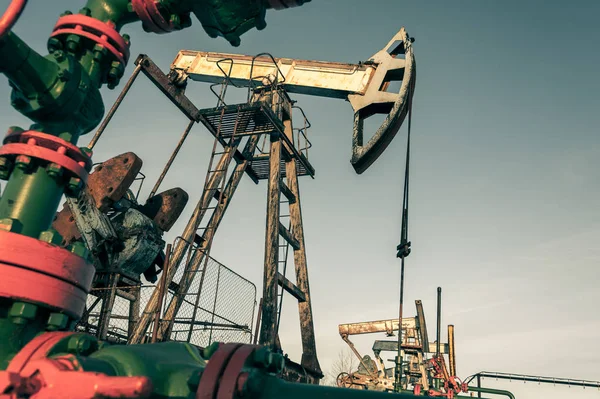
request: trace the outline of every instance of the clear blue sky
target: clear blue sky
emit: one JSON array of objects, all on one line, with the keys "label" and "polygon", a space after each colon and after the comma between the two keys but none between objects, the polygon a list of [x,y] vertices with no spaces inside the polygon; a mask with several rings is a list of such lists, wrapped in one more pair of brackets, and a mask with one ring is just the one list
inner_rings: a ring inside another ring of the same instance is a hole
[{"label": "clear blue sky", "polygon": [[[600,1],[494,1],[315,0],[301,8],[267,14],[267,30],[245,34],[240,48],[231,48],[224,39],[210,40],[197,21],[186,31],[164,36],[144,34],[139,24],[125,27],[132,39],[132,56],[147,52],[165,71],[180,48],[251,54],[266,51],[281,57],[353,62],[364,60],[381,48],[402,25],[414,36],[418,75],[414,105],[411,225],[413,252],[407,261],[405,297],[409,314],[414,313],[414,299],[423,299],[433,334],[436,286],[444,287],[444,324],[456,324],[458,375],[465,377],[480,370],[487,370],[599,380],[600,352],[598,303],[600,215],[597,208],[600,191],[600,79],[597,73],[600,62]],[[344,345],[336,330],[339,323],[395,317],[397,313],[399,265],[394,253],[399,237],[405,131],[401,133],[378,162],[364,174],[357,177],[349,164],[352,123],[351,105],[343,101],[297,97],[313,124],[311,158],[318,177],[300,181],[318,349],[322,366],[326,371]],[[140,79],[95,150],[96,162],[132,150],[145,160],[146,194],[186,124],[183,116],[144,79]],[[260,285],[262,279],[266,185],[243,182],[217,236],[211,255]],[[212,143],[208,133],[198,125],[171,171],[168,185],[184,187],[194,202],[200,193]],[[45,51],[45,41],[60,12],[79,9],[83,1],[30,2],[15,31],[37,50]],[[523,398],[600,397],[599,391],[570,388],[553,391],[548,388],[513,383],[503,385]],[[282,342],[292,358],[299,359],[299,332],[294,302],[287,300],[281,333]],[[0,80],[0,114],[6,126],[26,123],[9,105],[7,81]],[[188,91],[201,108],[215,105],[207,85],[191,83]],[[369,353],[372,340],[383,338],[374,336],[356,340],[360,352]],[[104,90],[107,108],[119,93]],[[191,209],[184,216],[173,232],[180,232]]]}]

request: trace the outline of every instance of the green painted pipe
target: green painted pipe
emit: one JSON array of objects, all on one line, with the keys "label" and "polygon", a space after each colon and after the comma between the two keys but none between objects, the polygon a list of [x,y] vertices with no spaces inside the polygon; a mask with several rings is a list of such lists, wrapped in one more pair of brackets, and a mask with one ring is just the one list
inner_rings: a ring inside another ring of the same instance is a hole
[{"label": "green painted pipe", "polygon": [[476,387],[472,387],[468,386],[468,391],[485,393],[504,396],[509,398],[510,399],[515,399],[515,397],[511,392],[504,390],[495,389],[489,388]]}]

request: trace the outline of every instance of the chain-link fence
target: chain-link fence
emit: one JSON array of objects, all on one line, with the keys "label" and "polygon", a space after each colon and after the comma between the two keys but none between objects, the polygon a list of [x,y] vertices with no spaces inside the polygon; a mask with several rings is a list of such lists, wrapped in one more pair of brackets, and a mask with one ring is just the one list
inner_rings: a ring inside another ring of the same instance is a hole
[{"label": "chain-link fence", "polygon": [[[253,327],[256,305],[256,286],[251,282],[209,256],[204,259],[196,272],[191,273],[191,283],[187,292],[181,295],[182,303],[175,315],[170,337],[171,340],[189,342],[202,348],[213,342],[237,342],[250,343],[252,339]],[[115,297],[108,324],[107,338],[119,342],[126,342],[137,321],[154,290],[159,289],[156,285],[145,285],[139,286],[125,284],[117,286]],[[110,288],[96,288],[88,297],[86,311],[76,330],[97,334],[101,316],[101,297],[107,294]],[[187,262],[183,261],[179,266],[172,283],[167,291],[163,302],[161,319],[173,299],[176,291],[182,281]],[[199,250],[195,248],[190,248],[190,256],[183,257],[190,261]],[[148,330],[149,337],[154,327],[152,322]],[[163,328],[168,321],[164,320],[160,322]],[[139,294],[139,303],[134,300]]]}]

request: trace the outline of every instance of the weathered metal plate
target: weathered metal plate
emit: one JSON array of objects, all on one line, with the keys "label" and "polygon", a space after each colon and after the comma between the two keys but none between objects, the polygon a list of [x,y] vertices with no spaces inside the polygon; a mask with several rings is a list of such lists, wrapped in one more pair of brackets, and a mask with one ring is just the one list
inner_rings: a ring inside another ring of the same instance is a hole
[{"label": "weathered metal plate", "polygon": [[188,201],[188,195],[182,188],[173,188],[156,195],[149,199],[146,203],[140,210],[144,214],[154,221],[159,228],[164,231],[169,231],[183,211]]},{"label": "weathered metal plate", "polygon": [[142,160],[135,154],[131,152],[127,152],[110,159],[97,166],[89,177],[88,184],[91,194],[95,201],[98,208],[104,212],[115,202],[121,199],[125,194],[137,176],[142,166]]}]

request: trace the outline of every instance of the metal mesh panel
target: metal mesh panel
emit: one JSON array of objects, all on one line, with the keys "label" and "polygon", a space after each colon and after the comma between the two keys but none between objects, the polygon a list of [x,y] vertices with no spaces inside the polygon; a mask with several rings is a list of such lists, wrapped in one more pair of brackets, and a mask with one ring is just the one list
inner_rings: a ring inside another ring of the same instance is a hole
[{"label": "metal mesh panel", "polygon": [[[203,260],[201,269],[192,274],[192,283],[179,310],[176,315],[170,340],[189,342],[202,348],[213,342],[234,342],[251,343],[256,302],[256,288],[254,284],[209,256],[208,261]],[[137,320],[157,285],[129,286],[119,285],[119,292],[135,296],[139,290],[139,307],[129,300],[116,295],[109,322],[108,340],[126,343],[130,328]],[[101,303],[97,297],[108,293],[108,288],[95,289],[88,297],[86,309],[89,309],[89,316],[78,323],[76,330],[97,334]],[[176,273],[173,281],[179,283],[183,277],[185,266],[190,257],[185,256]],[[173,286],[171,286],[165,296],[161,317],[174,295]],[[154,324],[154,317],[147,333],[148,339],[152,334]],[[197,250],[192,247],[190,256]]]},{"label": "metal mesh panel", "polygon": [[[192,283],[176,315],[170,339],[178,341],[185,341],[203,347],[215,341],[224,342],[239,342],[250,343],[252,339],[252,331],[256,301],[256,288],[254,284],[242,277],[211,257],[202,261],[202,267],[197,271],[192,273]],[[182,263],[173,281],[182,282],[184,266]],[[166,303],[169,303],[173,295],[173,290],[169,290]],[[193,259],[196,249],[192,249],[191,258]]]}]

